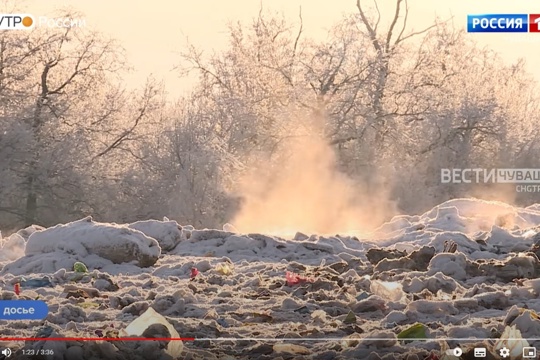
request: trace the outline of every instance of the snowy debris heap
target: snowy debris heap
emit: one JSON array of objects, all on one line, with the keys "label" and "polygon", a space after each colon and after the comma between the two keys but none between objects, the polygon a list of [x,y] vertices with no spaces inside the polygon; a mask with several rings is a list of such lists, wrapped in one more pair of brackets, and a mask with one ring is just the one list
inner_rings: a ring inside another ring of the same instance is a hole
[{"label": "snowy debris heap", "polygon": [[186,236],[183,231],[183,229],[176,221],[166,220],[164,221],[151,220],[139,221],[128,225],[129,228],[140,231],[146,235],[157,240],[161,248],[162,252],[167,252],[174,249]]},{"label": "snowy debris heap", "polygon": [[4,267],[3,272],[10,272],[14,274],[24,274],[32,272],[41,273],[51,273],[63,268],[72,268],[75,262],[81,261],[91,268],[99,268],[108,264],[115,264],[130,263],[139,267],[148,267],[154,265],[161,254],[161,250],[158,241],[137,230],[122,225],[94,222],[90,216],[83,219],[63,225],[59,225],[40,231],[32,233],[28,239],[25,249],[25,256]]}]

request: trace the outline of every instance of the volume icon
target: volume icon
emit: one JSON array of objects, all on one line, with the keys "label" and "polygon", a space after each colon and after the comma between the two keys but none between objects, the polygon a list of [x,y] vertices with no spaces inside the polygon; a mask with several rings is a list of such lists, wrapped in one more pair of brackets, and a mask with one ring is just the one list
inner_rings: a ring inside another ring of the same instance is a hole
[{"label": "volume icon", "polygon": [[0,353],[6,357],[10,357],[12,355],[12,351],[8,348],[5,349],[1,351],[2,352]]}]

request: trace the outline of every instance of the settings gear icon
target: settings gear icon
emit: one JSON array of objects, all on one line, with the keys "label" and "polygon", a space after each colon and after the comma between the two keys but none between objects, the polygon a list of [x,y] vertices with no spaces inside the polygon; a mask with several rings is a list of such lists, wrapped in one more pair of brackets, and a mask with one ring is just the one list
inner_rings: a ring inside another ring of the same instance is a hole
[{"label": "settings gear icon", "polygon": [[499,350],[500,355],[502,358],[506,358],[510,356],[510,350],[508,348],[504,347]]}]

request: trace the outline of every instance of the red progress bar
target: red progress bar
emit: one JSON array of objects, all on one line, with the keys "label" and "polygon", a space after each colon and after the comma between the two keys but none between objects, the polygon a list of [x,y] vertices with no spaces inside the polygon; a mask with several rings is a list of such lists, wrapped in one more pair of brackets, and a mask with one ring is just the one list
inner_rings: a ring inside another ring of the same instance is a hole
[{"label": "red progress bar", "polygon": [[11,338],[0,338],[0,341],[194,341],[196,338],[147,338],[135,337],[113,338],[98,337],[96,338],[67,338],[63,337],[53,338],[18,338],[15,337]]}]

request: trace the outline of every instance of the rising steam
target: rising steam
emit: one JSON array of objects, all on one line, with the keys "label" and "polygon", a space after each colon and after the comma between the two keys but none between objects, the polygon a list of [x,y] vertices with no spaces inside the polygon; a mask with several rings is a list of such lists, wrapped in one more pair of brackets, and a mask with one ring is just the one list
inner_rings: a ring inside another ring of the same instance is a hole
[{"label": "rising steam", "polygon": [[298,231],[310,234],[350,234],[361,235],[373,229],[395,212],[388,200],[388,191],[384,189],[369,193],[367,189],[338,170],[338,160],[334,150],[323,134],[321,121],[316,119],[301,120],[292,121],[295,127],[287,126],[285,133],[288,134],[270,160],[259,160],[239,179],[237,193],[243,200],[241,208],[231,222],[242,233],[255,232],[286,236],[294,235]]}]

